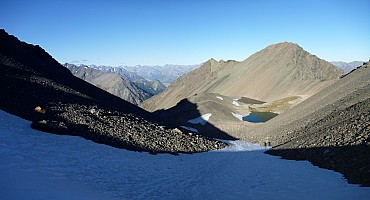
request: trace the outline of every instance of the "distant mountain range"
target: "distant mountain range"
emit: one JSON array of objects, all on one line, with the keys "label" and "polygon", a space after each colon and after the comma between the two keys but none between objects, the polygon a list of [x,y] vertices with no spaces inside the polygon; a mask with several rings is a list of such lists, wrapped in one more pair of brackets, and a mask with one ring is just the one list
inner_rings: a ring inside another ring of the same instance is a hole
[{"label": "distant mountain range", "polygon": [[[136,105],[149,98],[160,93],[166,89],[166,85],[170,85],[174,80],[186,73],[200,66],[201,65],[176,65],[154,66],[140,66],[140,65],[132,67],[128,66],[110,67],[112,66],[82,65],[76,65],[67,63],[63,65],[68,68],[76,76],[95,85]],[[112,74],[118,74],[120,77]]]},{"label": "distant mountain range", "polygon": [[346,74],[353,70],[354,69],[358,67],[363,65],[364,62],[362,61],[356,61],[350,62],[346,63],[348,62],[336,61],[332,61],[334,62],[330,62],[334,65],[342,69],[343,69]]},{"label": "distant mountain range", "polygon": [[171,65],[167,64],[169,65],[159,66],[140,66],[142,65],[134,66],[121,66],[128,71],[133,72],[139,75],[148,80],[160,80],[164,85],[168,86],[178,78],[184,74],[189,72],[201,66],[200,64],[194,65]]},{"label": "distant mountain range", "polygon": [[157,79],[149,79],[145,78],[136,72],[131,71],[127,70],[123,67],[100,66],[93,65],[89,65],[88,67],[102,71],[108,73],[115,73],[120,75],[125,78],[134,83],[140,88],[148,93],[152,96],[161,93],[164,89],[165,91],[166,87],[162,82],[161,80]]},{"label": "distant mountain range", "polygon": [[[120,75],[115,73],[109,73],[105,72],[83,65],[78,66],[71,64],[65,63],[64,67],[68,68],[75,76],[84,80],[108,92],[125,100],[136,105],[140,104],[143,101],[154,95],[154,94],[147,91],[136,85],[135,83]],[[153,90],[150,84],[149,84],[144,88]],[[141,84],[142,88],[146,84],[147,80],[144,80],[144,84]]]},{"label": "distant mountain range", "polygon": [[139,79],[137,76],[146,80],[151,81],[159,81],[166,86],[168,86],[179,77],[186,73],[187,73],[201,66],[199,65],[175,65],[153,66],[144,66],[140,65],[134,66],[117,66],[119,67],[103,66],[89,65],[89,67],[97,69],[103,71],[111,73],[117,73],[133,81]]}]

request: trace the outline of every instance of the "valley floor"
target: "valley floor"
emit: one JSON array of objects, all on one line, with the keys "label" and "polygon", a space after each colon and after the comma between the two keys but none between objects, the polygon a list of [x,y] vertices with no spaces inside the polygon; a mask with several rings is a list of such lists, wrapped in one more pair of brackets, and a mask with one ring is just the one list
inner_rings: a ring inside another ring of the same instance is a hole
[{"label": "valley floor", "polygon": [[257,145],[239,142],[235,142],[226,149],[204,153],[173,155],[166,154],[152,155],[148,153],[137,153],[100,144],[78,137],[57,135],[37,131],[30,128],[30,122],[0,111],[0,199],[286,199],[370,199],[370,188],[350,184],[338,173],[316,167],[306,161],[291,161],[264,154],[265,149]]}]

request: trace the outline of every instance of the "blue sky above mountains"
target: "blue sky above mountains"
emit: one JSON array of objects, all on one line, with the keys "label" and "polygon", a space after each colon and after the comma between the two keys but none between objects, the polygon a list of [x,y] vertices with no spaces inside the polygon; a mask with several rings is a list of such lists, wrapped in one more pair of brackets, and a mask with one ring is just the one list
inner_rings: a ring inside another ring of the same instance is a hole
[{"label": "blue sky above mountains", "polygon": [[70,62],[103,65],[133,65],[194,64],[203,62],[209,58],[242,60],[270,44],[287,41],[295,42],[308,51],[326,60],[331,61],[339,60],[343,61],[364,60],[370,59],[370,13],[366,11],[370,6],[370,0],[312,0],[308,1],[298,0],[252,0],[248,1],[240,0],[163,0],[153,1],[149,0],[78,1],[65,0],[61,1],[14,1],[0,2],[0,27],[24,41],[41,46],[61,63]]}]

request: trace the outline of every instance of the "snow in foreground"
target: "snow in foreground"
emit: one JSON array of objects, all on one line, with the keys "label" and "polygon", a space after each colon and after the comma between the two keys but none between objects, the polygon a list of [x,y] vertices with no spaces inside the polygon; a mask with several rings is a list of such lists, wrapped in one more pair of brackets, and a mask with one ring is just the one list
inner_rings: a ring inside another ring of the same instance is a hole
[{"label": "snow in foreground", "polygon": [[79,137],[54,135],[33,130],[29,128],[30,122],[0,111],[0,199],[116,199],[285,199],[370,199],[370,188],[362,188],[355,185],[349,185],[339,173],[315,167],[306,161],[292,161],[284,160],[263,153],[264,148],[258,145],[245,143],[239,141],[231,142],[232,146],[222,150],[196,154],[175,156],[166,154],[156,155],[128,151],[94,143]]}]

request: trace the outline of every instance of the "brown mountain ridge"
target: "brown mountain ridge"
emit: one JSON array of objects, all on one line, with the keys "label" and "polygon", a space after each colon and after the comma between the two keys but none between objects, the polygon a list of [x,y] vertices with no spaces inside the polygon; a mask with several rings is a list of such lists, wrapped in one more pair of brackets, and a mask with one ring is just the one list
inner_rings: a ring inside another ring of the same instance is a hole
[{"label": "brown mountain ridge", "polygon": [[160,109],[167,109],[174,106],[181,100],[202,93],[217,93],[225,96],[240,97],[246,97],[263,101],[269,102],[291,96],[298,96],[305,99],[338,80],[344,72],[331,64],[313,55],[312,55],[296,44],[288,42],[273,44],[254,54],[242,62],[232,61],[218,61],[211,59],[206,62],[199,68],[179,78],[162,93],[142,102],[141,107],[151,112]]}]

